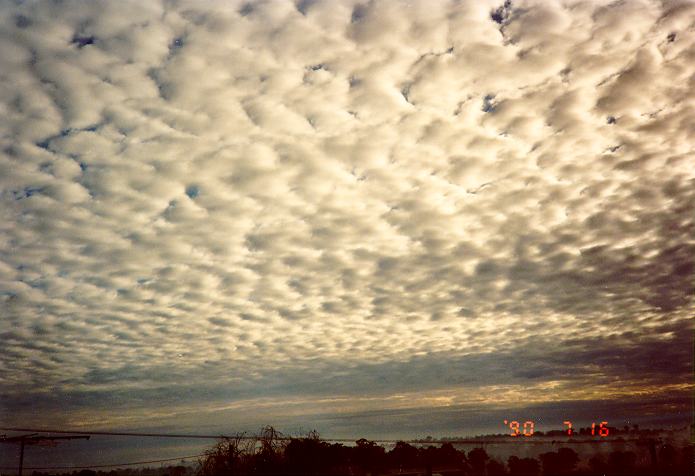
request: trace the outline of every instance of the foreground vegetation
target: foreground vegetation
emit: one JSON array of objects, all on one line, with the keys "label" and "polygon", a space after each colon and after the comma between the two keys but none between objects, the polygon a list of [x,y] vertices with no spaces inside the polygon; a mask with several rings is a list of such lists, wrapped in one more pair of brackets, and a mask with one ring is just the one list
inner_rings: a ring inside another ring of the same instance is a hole
[{"label": "foreground vegetation", "polygon": [[[315,431],[301,437],[285,437],[271,427],[266,427],[256,436],[241,434],[228,438],[222,438],[199,459],[195,467],[182,465],[154,468],[117,469],[102,471],[84,470],[65,473],[74,476],[195,476],[290,475],[365,476],[370,475],[433,476],[437,474],[444,476],[513,476],[676,475],[693,475],[693,444],[678,447],[659,440],[658,431],[642,430],[631,433],[643,451],[639,455],[632,451],[617,450],[582,461],[578,453],[572,449],[563,447],[540,454],[537,458],[510,456],[504,462],[490,455],[481,446],[466,452],[456,448],[457,443],[436,441],[429,438],[412,445],[402,441],[397,443],[389,450],[372,441],[361,439],[350,445],[323,441]],[[54,476],[50,473],[34,471],[32,476]],[[493,441],[503,435],[492,435]],[[615,443],[625,442],[620,436]]]},{"label": "foreground vegetation", "polygon": [[482,447],[465,452],[457,449],[450,443],[417,447],[400,441],[389,451],[372,441],[361,439],[352,446],[322,441],[317,433],[313,432],[302,438],[283,438],[269,426],[255,439],[248,439],[243,435],[223,439],[206,452],[206,456],[200,461],[197,476],[250,475],[387,475],[391,474],[430,475],[434,473],[465,476],[530,475],[573,475],[577,476],[643,474],[693,475],[693,445],[678,448],[664,444],[654,447],[650,462],[643,466],[638,465],[637,456],[633,451],[614,451],[603,457],[596,456],[582,463],[577,453],[569,447],[541,454],[538,459],[513,456],[502,462],[490,457]]}]

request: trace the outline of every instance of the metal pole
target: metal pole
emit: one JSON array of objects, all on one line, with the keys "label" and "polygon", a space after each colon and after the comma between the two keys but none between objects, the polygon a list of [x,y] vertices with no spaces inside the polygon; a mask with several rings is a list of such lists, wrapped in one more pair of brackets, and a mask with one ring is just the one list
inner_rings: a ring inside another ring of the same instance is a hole
[{"label": "metal pole", "polygon": [[23,467],[24,451],[25,442],[24,439],[21,439],[20,448],[20,458],[19,463],[18,476],[22,476]]}]

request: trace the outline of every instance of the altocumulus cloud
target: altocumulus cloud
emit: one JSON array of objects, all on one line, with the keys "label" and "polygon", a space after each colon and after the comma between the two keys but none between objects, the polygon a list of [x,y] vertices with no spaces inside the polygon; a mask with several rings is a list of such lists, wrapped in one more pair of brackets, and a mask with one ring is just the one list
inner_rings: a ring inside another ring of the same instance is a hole
[{"label": "altocumulus cloud", "polygon": [[315,1],[199,2],[150,0],[142,2],[4,2],[0,7],[0,337],[0,418],[5,422],[101,426],[243,422],[255,424],[292,415],[310,425],[315,415],[367,415],[357,433],[369,427],[369,411],[407,412],[407,422],[435,407],[518,406],[521,388],[529,403],[619,399],[638,394],[669,407],[692,387],[691,325],[694,247],[695,6],[692,2],[512,1]]}]

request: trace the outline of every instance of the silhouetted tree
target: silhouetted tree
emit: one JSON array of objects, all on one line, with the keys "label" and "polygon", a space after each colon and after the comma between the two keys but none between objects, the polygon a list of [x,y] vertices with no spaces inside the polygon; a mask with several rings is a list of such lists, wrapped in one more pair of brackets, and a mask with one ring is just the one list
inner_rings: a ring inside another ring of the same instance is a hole
[{"label": "silhouetted tree", "polygon": [[639,437],[638,444],[647,446],[649,451],[651,464],[652,468],[656,468],[658,464],[656,445],[657,441],[653,438],[647,438]]},{"label": "silhouetted tree", "polygon": [[669,474],[674,473],[678,465],[678,452],[671,444],[665,444],[660,446],[658,453],[659,469],[662,472]]},{"label": "silhouetted tree", "polygon": [[433,446],[429,446],[422,449],[420,453],[425,465],[425,472],[426,476],[432,476],[432,470],[433,466],[436,461],[437,452],[437,448]]},{"label": "silhouetted tree", "polygon": [[340,444],[336,443],[327,447],[327,457],[331,464],[337,474],[345,474],[350,472],[349,470],[351,462],[352,449]]},{"label": "silhouetted tree", "polygon": [[511,456],[508,460],[509,473],[515,476],[537,476],[540,471],[540,465],[537,459],[531,458],[519,458],[516,456]]},{"label": "silhouetted tree", "polygon": [[294,438],[284,447],[284,462],[287,472],[294,474],[324,474],[328,473],[331,466],[330,453],[330,445],[320,440],[317,433],[312,432],[305,438]]},{"label": "silhouetted tree", "polygon": [[487,461],[489,457],[485,450],[481,448],[475,448],[468,452],[467,459],[471,467],[473,474],[480,475],[485,475],[485,466]]},{"label": "silhouetted tree", "polygon": [[386,460],[385,449],[374,442],[363,438],[356,441],[356,446],[353,450],[354,455],[354,459],[358,466],[366,473],[371,474],[380,470],[385,467]]},{"label": "silhouetted tree", "polygon": [[604,458],[600,455],[593,455],[589,460],[588,464],[592,474],[597,474],[604,475],[608,470],[608,466]]},{"label": "silhouetted tree", "polygon": [[232,437],[220,439],[213,448],[206,451],[203,459],[199,461],[198,476],[221,476],[242,474],[248,471],[246,467],[248,458],[253,452],[253,444],[252,440],[246,439],[243,433]]},{"label": "silhouetted tree", "polygon": [[388,454],[388,459],[391,467],[397,468],[401,471],[406,468],[411,469],[419,465],[419,461],[418,449],[407,443],[399,441]]},{"label": "silhouetted tree", "polygon": [[267,426],[261,432],[259,438],[260,450],[252,455],[252,471],[257,474],[276,474],[280,472],[281,456],[285,445],[285,441],[280,433],[271,426]]},{"label": "silhouetted tree", "polygon": [[608,463],[608,472],[611,474],[629,474],[634,472],[634,470],[636,459],[636,454],[631,451],[614,451],[609,454]]},{"label": "silhouetted tree", "polygon": [[451,443],[448,442],[443,444],[437,449],[436,456],[437,463],[449,467],[454,467],[461,468],[464,461],[465,456],[462,452],[457,450]]},{"label": "silhouetted tree", "polygon": [[573,450],[569,448],[561,448],[556,452],[550,452],[544,453],[539,456],[543,469],[543,474],[548,475],[562,475],[571,473],[575,468],[579,460],[577,453]]},{"label": "silhouetted tree", "polygon": [[168,476],[184,476],[186,473],[187,469],[186,467],[181,465],[176,465],[178,466],[169,467]]},{"label": "silhouetted tree", "polygon": [[507,474],[504,464],[496,460],[492,459],[487,462],[486,468],[487,472],[487,476],[503,476]]},{"label": "silhouetted tree", "polygon": [[[693,444],[678,448],[654,438],[643,438],[641,454],[652,453],[650,442],[659,443],[653,446],[656,465],[646,463],[638,467],[636,453],[632,451],[614,451],[606,456],[597,454],[588,461],[588,471],[584,465],[577,471],[579,457],[573,449],[563,448],[541,454],[539,459],[510,456],[507,461],[508,471],[502,463],[492,459],[483,448],[473,448],[467,455],[449,443],[418,448],[401,441],[387,454],[383,447],[372,441],[360,439],[353,448],[321,441],[318,434],[313,432],[303,438],[293,438],[288,441],[271,427],[266,427],[257,438],[245,438],[243,434],[219,440],[214,447],[206,451],[205,457],[199,461],[198,476],[272,475],[332,475],[336,476],[414,472],[431,474],[435,471],[448,473],[454,470],[467,476],[538,476],[542,467],[544,475],[568,475],[572,474],[616,476],[626,474],[692,475],[693,465]],[[118,475],[137,476],[151,476],[153,469],[119,471]],[[100,471],[95,476],[118,476]],[[86,476],[75,471],[70,476]]]},{"label": "silhouetted tree", "polygon": [[681,452],[678,467],[677,465],[676,471],[680,474],[692,474],[694,457],[693,456],[693,444],[688,444],[681,449]]}]

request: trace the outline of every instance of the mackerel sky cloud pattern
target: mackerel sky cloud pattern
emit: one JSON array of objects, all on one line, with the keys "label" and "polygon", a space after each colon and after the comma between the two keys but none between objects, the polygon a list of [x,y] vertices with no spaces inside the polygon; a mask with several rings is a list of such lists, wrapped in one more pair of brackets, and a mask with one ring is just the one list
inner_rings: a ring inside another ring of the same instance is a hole
[{"label": "mackerel sky cloud pattern", "polygon": [[3,2],[0,17],[0,421],[97,428],[169,425],[201,428],[299,422],[335,434],[365,434],[408,414],[397,428],[420,431],[413,422],[436,409],[451,426],[457,409],[485,409],[579,401],[633,402],[643,413],[686,412],[692,385],[692,335],[695,192],[695,3],[683,1],[255,1],[87,1]]}]

